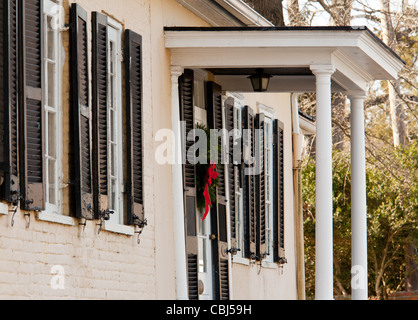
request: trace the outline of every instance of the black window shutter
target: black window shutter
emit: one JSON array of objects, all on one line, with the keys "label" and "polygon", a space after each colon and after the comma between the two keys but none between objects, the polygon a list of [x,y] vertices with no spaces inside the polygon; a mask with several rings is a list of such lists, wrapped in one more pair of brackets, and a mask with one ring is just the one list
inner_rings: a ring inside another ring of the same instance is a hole
[{"label": "black window shutter", "polygon": [[[195,152],[190,152],[189,156],[183,166],[184,194],[185,220],[186,249],[187,259],[188,292],[190,300],[199,300],[198,255],[197,218],[196,201],[196,192],[195,165],[191,163],[187,160]],[[195,128],[195,122],[193,96],[194,92],[194,74],[192,70],[186,69],[183,74],[179,79],[180,113],[180,120],[185,122],[185,131],[182,137],[187,137],[190,131]],[[182,142],[184,146],[183,150],[189,151],[195,142],[187,140]]]},{"label": "black window shutter", "polygon": [[257,255],[257,259],[261,260],[265,258],[267,254],[267,241],[266,237],[267,233],[266,212],[266,207],[265,164],[265,121],[264,114],[257,114],[255,118],[255,124],[256,134],[255,136],[257,149],[256,154],[256,165],[258,174],[254,176],[256,183],[256,198],[255,196],[256,209],[257,233],[256,231]]},{"label": "black window shutter", "polygon": [[274,261],[280,263],[285,263],[286,261],[285,255],[284,234],[284,139],[284,124],[278,120],[273,121],[273,222],[274,226],[273,239]]},{"label": "black window shutter", "polygon": [[225,126],[228,133],[228,143],[229,163],[227,166],[228,177],[229,195],[230,220],[231,232],[231,248],[238,248],[237,237],[237,220],[239,202],[237,204],[236,197],[235,170],[237,166],[234,165],[234,147],[236,142],[232,133],[234,129],[240,129],[238,128],[234,128],[234,109],[235,101],[232,97],[228,97],[225,102]]},{"label": "black window shutter", "polygon": [[249,173],[249,171],[254,165],[251,160],[255,158],[255,145],[254,132],[255,118],[253,110],[249,107],[245,106],[242,113],[243,139],[244,168],[242,173],[243,181],[244,232],[244,237],[245,241],[244,256],[250,259],[255,259],[256,255],[256,218],[255,195],[255,176]]},{"label": "black window shutter", "polygon": [[0,26],[0,42],[2,47],[0,49],[0,80],[2,89],[0,92],[0,143],[4,146],[0,150],[0,159],[3,182],[1,186],[1,198],[10,203],[17,205],[19,200],[18,161],[18,102],[17,98],[18,88],[18,54],[18,46],[17,29],[18,25],[17,16],[17,0],[8,0],[0,2],[0,15],[2,19]]},{"label": "black window shutter", "polygon": [[127,203],[127,216],[128,224],[142,226],[145,224],[144,206],[143,171],[143,120],[142,122],[143,94],[142,59],[142,37],[131,30],[125,30],[125,67],[126,107],[127,139],[127,181],[126,185]]},{"label": "black window shutter", "polygon": [[19,153],[20,175],[20,182],[22,195],[21,208],[27,210],[42,211],[45,207],[45,196],[44,149],[43,92],[42,88],[43,74],[43,59],[42,38],[43,14],[42,1],[36,0],[21,0],[19,3],[19,19],[20,17],[19,29],[22,30],[19,46],[20,54],[19,69],[19,76],[22,80],[19,87],[19,136],[20,148]]},{"label": "black window shutter", "polygon": [[101,218],[108,219],[109,213],[108,182],[108,166],[107,162],[108,148],[107,130],[108,94],[108,86],[107,67],[108,63],[107,32],[107,16],[97,12],[92,12],[92,32],[93,36],[92,49],[92,88],[93,98],[92,113],[93,153],[92,157],[93,185],[93,193],[95,218]]},{"label": "black window shutter", "polygon": [[90,124],[91,115],[89,85],[88,41],[87,20],[87,13],[79,4],[72,4],[71,9],[71,63],[72,107],[72,118],[73,124],[72,128],[74,163],[75,200],[76,216],[90,220],[94,219],[93,214],[92,179],[91,160],[91,153]]},{"label": "black window shutter", "polygon": [[[214,261],[216,261],[215,266],[216,299],[223,300],[229,300],[229,281],[228,248],[227,213],[226,190],[225,184],[228,173],[226,164],[222,164],[222,159],[221,152],[219,152],[217,171],[220,175],[216,189],[217,198],[216,203],[211,209],[211,217],[212,231],[216,237]],[[207,82],[207,99],[208,123],[209,129],[221,130],[225,128],[223,120],[222,95],[222,90],[220,86],[212,82]],[[222,143],[222,139],[218,139],[218,143]]]}]

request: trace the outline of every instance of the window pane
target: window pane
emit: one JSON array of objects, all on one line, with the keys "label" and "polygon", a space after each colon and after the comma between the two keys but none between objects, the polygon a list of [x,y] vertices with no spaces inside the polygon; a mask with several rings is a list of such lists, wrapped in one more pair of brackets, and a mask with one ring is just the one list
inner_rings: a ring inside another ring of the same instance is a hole
[{"label": "window pane", "polygon": [[207,238],[199,237],[198,239],[198,243],[199,249],[198,247],[199,257],[199,271],[200,273],[207,272],[208,270],[208,256],[207,252],[208,240]]},{"label": "window pane", "polygon": [[115,96],[114,89],[114,77],[112,76],[110,76],[109,95],[109,107],[112,108],[115,106],[115,100],[114,102]]},{"label": "window pane", "polygon": [[[267,201],[271,201],[270,192],[270,185],[271,187],[270,182],[270,176],[267,176],[266,179],[266,199]],[[269,212],[268,210],[267,212]]]},{"label": "window pane", "polygon": [[116,140],[116,115],[114,110],[110,110],[110,123],[111,125],[109,129],[111,132],[111,140],[112,142],[116,142],[117,138]]},{"label": "window pane", "polygon": [[49,196],[48,203],[55,204],[56,204],[56,193],[55,195],[56,189],[56,178],[55,169],[56,161],[52,159],[49,159],[48,162],[48,175],[49,191],[48,189]]},{"label": "window pane", "polygon": [[117,203],[116,198],[117,200],[116,189],[116,181],[113,179],[112,178],[110,189],[111,187],[110,194],[110,209],[113,210],[117,211]]},{"label": "window pane", "polygon": [[53,158],[56,159],[56,141],[57,137],[56,118],[56,114],[54,113],[48,112],[48,156]]},{"label": "window pane", "polygon": [[51,60],[55,60],[55,35],[54,24],[56,23],[53,17],[49,16],[47,16],[47,58]]},{"label": "window pane", "polygon": [[117,149],[115,144],[112,143],[111,146],[111,158],[110,156],[111,162],[110,166],[111,168],[111,176],[115,177],[117,174],[116,175],[117,167],[116,169],[117,161],[117,155],[118,157],[116,150]]},{"label": "window pane", "polygon": [[55,64],[53,63],[48,62],[47,65],[47,70],[48,76],[47,74],[48,80],[48,85],[47,89],[48,91],[47,95],[48,99],[48,106],[52,108],[55,108],[56,104],[55,97],[56,90],[55,86],[59,84],[56,83],[55,76]]},{"label": "window pane", "polygon": [[111,41],[110,44],[110,68],[109,72],[112,74],[114,74],[114,59],[115,61],[114,46],[115,46],[114,42]]}]

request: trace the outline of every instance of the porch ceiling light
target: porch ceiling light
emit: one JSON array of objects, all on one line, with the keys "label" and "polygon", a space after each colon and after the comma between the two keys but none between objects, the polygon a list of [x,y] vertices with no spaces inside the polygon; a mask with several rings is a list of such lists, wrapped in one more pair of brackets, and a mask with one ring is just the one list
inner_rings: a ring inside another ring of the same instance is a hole
[{"label": "porch ceiling light", "polygon": [[270,79],[272,76],[266,73],[265,73],[263,69],[257,69],[255,74],[251,75],[249,78],[251,81],[254,92],[263,92],[267,91],[269,85]]}]

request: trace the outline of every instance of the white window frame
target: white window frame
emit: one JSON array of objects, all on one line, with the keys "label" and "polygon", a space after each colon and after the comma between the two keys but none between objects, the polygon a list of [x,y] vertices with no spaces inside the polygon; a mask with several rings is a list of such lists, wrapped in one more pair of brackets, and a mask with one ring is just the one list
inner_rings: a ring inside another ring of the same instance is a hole
[{"label": "white window frame", "polygon": [[[43,0],[43,9],[44,23],[42,27],[43,39],[44,60],[43,69],[43,87],[45,94],[45,99],[43,108],[44,114],[45,159],[44,165],[46,174],[45,189],[45,211],[49,216],[54,215],[62,215],[62,182],[63,178],[62,161],[63,154],[62,145],[62,70],[63,65],[62,52],[62,33],[63,19],[62,0],[53,1],[51,0]],[[53,77],[55,106],[50,106],[48,101],[50,89],[48,86],[48,64],[55,64]],[[49,166],[49,160],[55,161],[54,179],[55,191],[55,203],[49,203],[50,195]],[[54,53],[53,59],[48,58],[48,22],[47,15],[52,18],[52,25],[54,45],[53,49]],[[54,147],[55,149],[55,159],[49,155],[49,139],[52,135],[55,139]],[[53,133],[49,132],[49,114],[55,114],[55,129]]]},{"label": "white window frame", "polygon": [[[110,215],[110,219],[107,225],[109,229],[114,229],[111,224],[124,225],[124,201],[123,168],[123,143],[122,139],[123,135],[122,125],[123,121],[122,96],[122,25],[108,16],[108,24],[107,28],[108,40],[108,61],[107,74],[109,86],[112,82],[110,80],[113,75],[114,77],[113,87],[114,91],[112,95],[109,91],[108,101],[109,99],[108,118],[108,156],[109,204],[112,205],[112,180],[115,180],[115,208],[109,208],[115,212]],[[111,145],[115,145],[115,157],[112,159]],[[112,127],[111,116],[113,110],[114,118],[116,126]],[[116,62],[112,74],[111,71],[111,61]],[[113,59],[112,61],[111,42],[115,45],[113,53]],[[114,159],[116,163],[114,166],[114,173],[112,176],[112,167]],[[111,130],[114,131],[113,140]],[[113,101],[109,101],[113,97]]]},{"label": "white window frame", "polygon": [[[236,205],[238,209],[236,230],[237,244],[237,248],[240,249],[232,258],[232,262],[247,265],[250,263],[249,259],[244,257],[245,242],[244,235],[244,228],[243,195],[243,189],[239,187],[239,177],[238,172],[239,168],[235,167],[234,178],[235,187]],[[232,97],[233,97],[235,102],[234,107],[234,128],[238,129],[242,127],[242,111],[244,107],[244,97],[237,93],[227,93]],[[234,136],[234,140],[240,137]]]},{"label": "white window frame", "polygon": [[[244,233],[244,223],[243,200],[243,188],[240,187],[239,182],[239,167],[235,166],[234,179],[235,187],[236,205],[238,209],[236,230],[237,242],[238,247],[240,250],[237,254],[237,258],[243,258],[245,246]],[[242,107],[236,104],[234,107],[234,128],[240,128],[242,125]],[[234,137],[234,139],[238,137]]]},{"label": "white window frame", "polygon": [[267,251],[268,255],[266,256],[265,261],[274,263],[273,254],[273,238],[274,234],[273,217],[273,156],[273,143],[272,139],[273,131],[273,119],[266,116],[265,119],[265,146],[264,146],[266,158],[265,165],[266,201],[266,212],[267,218],[266,220],[267,224],[266,228],[267,234]]},{"label": "white window frame", "polygon": [[[267,220],[266,218],[267,226],[267,251],[268,255],[266,257],[262,262],[262,266],[268,268],[277,268],[277,264],[274,263],[273,239],[274,235],[274,229],[273,208],[274,204],[273,189],[273,158],[274,160],[273,151],[273,121],[276,117],[274,109],[271,108],[261,103],[257,103],[258,111],[259,113],[263,113],[265,116],[265,132],[266,136],[264,148],[265,154],[270,150],[270,162],[266,159],[265,163],[269,163],[269,168],[266,168],[267,170],[265,181],[266,183],[266,199],[267,206],[270,210],[266,210]],[[270,181],[270,187],[267,186],[268,181]],[[270,180],[268,177],[270,174]]]}]

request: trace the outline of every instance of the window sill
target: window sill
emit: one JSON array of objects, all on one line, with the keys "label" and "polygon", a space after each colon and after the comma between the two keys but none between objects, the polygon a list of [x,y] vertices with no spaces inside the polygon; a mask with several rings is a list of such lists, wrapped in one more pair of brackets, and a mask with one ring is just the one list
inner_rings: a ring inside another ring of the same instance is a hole
[{"label": "window sill", "polygon": [[45,211],[41,211],[36,214],[36,218],[41,221],[45,221],[50,222],[57,223],[70,226],[74,226],[76,224],[75,221],[76,219],[72,217],[61,215],[56,213],[52,213]]},{"label": "window sill", "polygon": [[104,221],[104,223],[103,230],[114,233],[121,234],[129,236],[133,236],[135,233],[135,228],[131,226],[123,225],[115,223],[107,222],[109,221]]},{"label": "window sill", "polygon": [[233,264],[234,263],[240,264],[248,266],[250,265],[250,260],[246,258],[240,257],[238,257],[234,256],[232,260]]},{"label": "window sill", "polygon": [[8,215],[9,211],[8,213],[8,204],[6,203],[1,202],[0,205],[0,215]]},{"label": "window sill", "polygon": [[261,266],[264,268],[273,269],[277,269],[278,267],[278,265],[276,263],[268,261],[263,260]]},{"label": "window sill", "polygon": [[[71,226],[76,226],[76,218],[71,217],[62,215],[56,213],[52,213],[45,211],[37,212],[36,216],[37,220],[55,223]],[[129,236],[132,236],[136,233],[134,227],[112,223],[104,220],[103,230],[114,233],[121,234]],[[3,204],[0,203],[0,214],[2,214]]]}]

